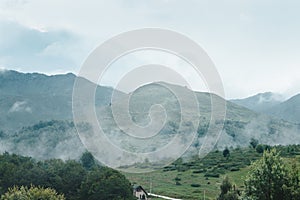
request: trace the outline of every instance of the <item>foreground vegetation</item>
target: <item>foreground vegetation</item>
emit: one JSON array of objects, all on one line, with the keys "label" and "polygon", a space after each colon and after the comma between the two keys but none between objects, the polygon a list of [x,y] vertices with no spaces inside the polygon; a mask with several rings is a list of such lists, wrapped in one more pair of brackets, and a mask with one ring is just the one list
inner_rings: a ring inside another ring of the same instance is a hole
[{"label": "foreground vegetation", "polygon": [[244,182],[245,186],[245,190],[242,192],[235,187],[229,180],[227,176],[224,179],[220,187],[221,192],[217,200],[240,200],[238,199],[247,200],[300,200],[300,177],[299,170],[294,162],[292,166],[290,166],[284,163],[282,159],[275,149],[265,151],[262,158],[255,162],[250,166],[250,170]]},{"label": "foreground vegetation", "polygon": [[30,188],[22,186],[20,188],[16,186],[12,187],[14,188],[9,188],[8,192],[1,196],[1,200],[46,200],[65,200],[64,196],[59,194],[54,190],[49,188],[44,188],[31,186]]},{"label": "foreground vegetation", "polygon": [[[152,185],[152,193],[164,195],[176,198],[191,199],[217,199],[221,193],[220,188],[225,177],[227,176],[233,189],[240,192],[242,194],[247,188],[247,184],[245,188],[245,181],[248,177],[253,166],[252,163],[261,159],[264,151],[272,148],[266,145],[259,145],[257,144],[247,148],[227,149],[229,154],[217,150],[211,153],[203,159],[194,159],[191,161],[185,162],[181,158],[171,165],[166,167],[162,170],[156,171],[146,174],[126,174],[126,177],[133,183],[141,184],[148,192],[150,189],[150,185]],[[296,169],[296,163],[299,169],[300,158],[300,145],[292,145],[288,146],[278,146],[274,147],[282,158],[282,163],[286,164],[285,168],[290,169],[293,165]],[[292,175],[299,178],[299,175]]]},{"label": "foreground vegetation", "polygon": [[300,179],[299,174],[300,152],[300,145],[280,146],[273,147],[257,144],[256,140],[251,140],[249,148],[239,148],[235,149],[227,148],[222,151],[217,150],[208,154],[204,159],[194,158],[188,161],[180,159],[160,170],[145,174],[122,174],[115,170],[98,165],[91,154],[87,152],[82,155],[80,161],[71,160],[67,161],[56,159],[37,161],[29,157],[25,157],[7,153],[0,155],[0,192],[1,200],[20,199],[56,199],[61,200],[65,199],[78,200],[84,199],[91,200],[102,200],[109,199],[114,200],[125,199],[129,200],[134,199],[132,195],[132,184],[140,184],[149,192],[151,186],[151,192],[157,194],[188,200],[201,199],[233,200],[237,199],[284,200],[300,199]]},{"label": "foreground vegetation", "polygon": [[[124,199],[129,200],[133,199],[132,192],[132,188],[130,183],[122,174],[115,170],[96,164],[91,154],[86,152],[81,158],[80,162],[70,160],[65,162],[58,159],[47,160],[38,162],[29,157],[18,156],[14,154],[5,153],[0,156],[0,195],[2,195],[2,199],[27,199],[28,195],[37,194],[44,195],[45,198],[40,197],[36,199],[63,199],[61,195],[56,198],[46,198],[45,196],[56,193],[63,195],[66,199],[75,200],[105,200],[110,199],[115,200]],[[38,186],[44,188],[52,188],[45,191],[34,188],[29,188],[33,186]],[[19,194],[23,198],[18,198]],[[14,186],[18,186],[22,188],[19,188]]]}]

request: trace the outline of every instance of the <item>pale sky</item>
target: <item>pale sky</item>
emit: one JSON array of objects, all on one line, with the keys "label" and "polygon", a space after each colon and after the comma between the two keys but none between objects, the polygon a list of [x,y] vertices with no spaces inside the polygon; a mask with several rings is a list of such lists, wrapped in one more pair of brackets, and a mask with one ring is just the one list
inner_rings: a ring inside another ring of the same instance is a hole
[{"label": "pale sky", "polygon": [[50,74],[69,72],[77,73],[85,59],[94,48],[113,36],[123,32],[146,27],[155,27],[171,29],[186,35],[195,41],[204,48],[215,64],[223,81],[226,98],[242,98],[261,92],[271,91],[289,96],[300,93],[300,1],[296,0],[191,0],[111,0],[107,1],[91,0],[0,0],[0,68],[13,69],[25,72],[40,72]]}]

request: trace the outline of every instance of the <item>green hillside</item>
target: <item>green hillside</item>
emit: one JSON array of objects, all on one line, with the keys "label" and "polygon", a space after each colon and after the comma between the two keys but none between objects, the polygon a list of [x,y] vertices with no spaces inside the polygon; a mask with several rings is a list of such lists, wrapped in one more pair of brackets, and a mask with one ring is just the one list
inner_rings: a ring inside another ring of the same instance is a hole
[{"label": "green hillside", "polygon": [[[223,151],[217,151],[211,152],[208,156],[201,160],[195,159],[189,162],[185,162],[180,159],[171,165],[164,168],[164,169],[145,174],[142,173],[138,174],[133,174],[125,173],[126,177],[132,182],[143,186],[148,192],[150,189],[151,184],[151,192],[157,194],[163,195],[175,198],[179,198],[187,200],[203,199],[204,195],[206,200],[212,199],[216,199],[220,192],[220,185],[225,175],[227,175],[232,182],[236,184],[236,188],[242,191],[244,190],[244,181],[249,169],[250,164],[261,157],[263,153],[258,153],[254,148],[240,148],[238,149],[230,149],[230,155],[227,159],[223,155]],[[291,163],[296,161],[300,170],[300,145],[294,145],[292,146],[279,146],[275,147],[281,152],[281,155],[286,163]]]},{"label": "green hillside", "polygon": [[[15,71],[8,71],[10,70],[0,73],[0,130],[16,131],[22,127],[31,126],[38,123],[39,121],[62,120],[73,120],[72,107],[72,99],[73,87],[76,76],[70,73],[66,74],[49,76],[37,73],[23,73]],[[95,97],[96,105],[99,106],[107,105],[110,103],[110,99],[112,92],[112,88],[97,86]],[[89,85],[93,84],[85,79],[81,79],[85,85]]]}]

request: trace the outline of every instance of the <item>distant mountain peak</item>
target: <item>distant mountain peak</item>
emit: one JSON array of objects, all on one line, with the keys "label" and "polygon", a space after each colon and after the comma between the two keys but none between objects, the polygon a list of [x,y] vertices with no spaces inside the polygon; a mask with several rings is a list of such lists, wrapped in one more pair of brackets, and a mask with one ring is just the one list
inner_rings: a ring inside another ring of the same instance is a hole
[{"label": "distant mountain peak", "polygon": [[300,94],[298,94],[281,103],[277,105],[272,107],[265,112],[270,115],[275,116],[278,118],[284,119],[295,123],[300,123]]},{"label": "distant mountain peak", "polygon": [[270,115],[270,116],[296,123],[300,123],[300,94],[298,94],[286,100],[284,96],[280,94],[270,92],[266,92],[264,93],[260,93],[256,95],[243,99],[235,99],[230,101],[234,103],[247,108],[254,111],[259,112]]},{"label": "distant mountain peak", "polygon": [[266,92],[262,93],[259,93],[253,96],[248,97],[244,99],[237,99],[229,100],[232,102],[250,109],[259,112],[261,112],[270,108],[271,107],[276,105],[284,101],[284,97],[280,94],[271,92]]},{"label": "distant mountain peak", "polygon": [[278,93],[267,92],[263,93],[260,93],[254,96],[258,98],[258,103],[262,103],[273,102],[275,101],[280,102],[284,101],[284,99],[283,95],[282,95]]}]

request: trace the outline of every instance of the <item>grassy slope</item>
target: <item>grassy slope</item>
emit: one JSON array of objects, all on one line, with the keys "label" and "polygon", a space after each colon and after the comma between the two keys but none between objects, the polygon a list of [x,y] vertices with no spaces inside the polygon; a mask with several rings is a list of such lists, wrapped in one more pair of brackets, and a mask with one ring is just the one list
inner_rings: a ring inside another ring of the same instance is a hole
[{"label": "grassy slope", "polygon": [[[243,190],[243,182],[248,172],[250,163],[261,157],[261,155],[252,149],[237,149],[235,150],[231,150],[231,155],[229,159],[224,158],[221,152],[216,151],[211,153],[203,160],[195,160],[186,164],[178,164],[165,169],[145,174],[125,174],[130,181],[142,185],[148,192],[150,187],[150,182],[152,179],[152,193],[178,198],[187,199],[203,199],[205,193],[206,199],[216,199],[216,198],[220,191],[219,187],[225,174],[228,175],[231,181],[236,184],[237,188]],[[300,158],[299,154],[300,146],[297,146],[297,152],[293,154],[286,153],[286,147],[281,147],[282,155],[287,163],[295,160],[300,164]],[[219,175],[219,177],[205,177],[210,174]],[[193,187],[192,184],[200,184],[200,187]],[[178,181],[182,185],[176,185],[176,176]],[[205,172],[200,172],[203,170],[208,170]]]}]

